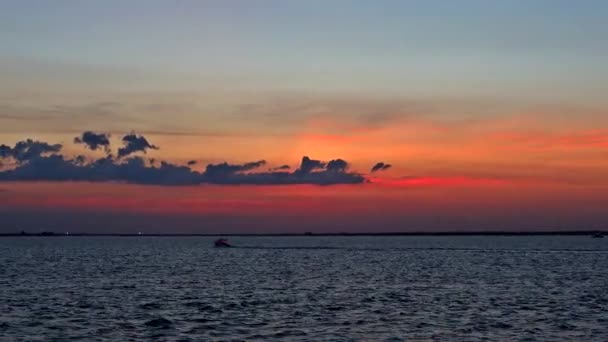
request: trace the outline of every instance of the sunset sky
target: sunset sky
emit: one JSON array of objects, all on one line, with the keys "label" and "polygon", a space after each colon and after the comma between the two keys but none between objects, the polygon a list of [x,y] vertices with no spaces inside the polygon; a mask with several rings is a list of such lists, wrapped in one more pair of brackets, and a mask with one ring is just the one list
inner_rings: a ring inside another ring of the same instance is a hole
[{"label": "sunset sky", "polygon": [[0,1],[0,146],[0,202],[0,233],[14,231],[193,233],[338,232],[542,230],[587,230],[608,228],[608,2],[598,0],[476,1],[257,1],[10,1]]}]

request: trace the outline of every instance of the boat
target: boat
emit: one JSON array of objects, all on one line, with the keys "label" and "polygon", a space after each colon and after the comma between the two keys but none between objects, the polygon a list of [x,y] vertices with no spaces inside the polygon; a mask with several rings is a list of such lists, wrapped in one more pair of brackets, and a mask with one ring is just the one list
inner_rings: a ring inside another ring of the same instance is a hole
[{"label": "boat", "polygon": [[216,247],[223,248],[229,247],[233,247],[228,241],[227,239],[221,238],[214,242],[214,246]]},{"label": "boat", "polygon": [[595,238],[603,238],[604,236],[602,232],[596,232],[590,237]]}]

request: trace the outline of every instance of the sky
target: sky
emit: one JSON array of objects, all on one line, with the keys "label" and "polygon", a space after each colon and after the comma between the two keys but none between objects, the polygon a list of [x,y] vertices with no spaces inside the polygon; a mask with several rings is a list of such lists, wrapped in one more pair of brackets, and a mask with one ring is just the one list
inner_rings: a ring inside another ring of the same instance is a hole
[{"label": "sky", "polygon": [[330,232],[594,230],[608,227],[608,69],[607,65],[608,5],[605,1],[406,1],[230,1],[7,1],[0,2],[0,147],[0,232],[33,231],[132,233],[273,233]]}]

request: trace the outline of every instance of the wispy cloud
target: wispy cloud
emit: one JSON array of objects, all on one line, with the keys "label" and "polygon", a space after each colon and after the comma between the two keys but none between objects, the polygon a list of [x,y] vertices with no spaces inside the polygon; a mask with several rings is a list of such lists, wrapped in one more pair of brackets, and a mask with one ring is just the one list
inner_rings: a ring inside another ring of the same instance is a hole
[{"label": "wispy cloud", "polygon": [[495,178],[481,178],[457,176],[451,177],[427,177],[405,176],[407,177],[393,178],[376,178],[370,179],[370,182],[381,185],[404,187],[444,186],[457,186],[502,185],[509,184],[509,181],[505,179]]},{"label": "wispy cloud", "polygon": [[392,165],[391,164],[387,164],[383,162],[378,162],[372,167],[370,171],[372,172],[383,171],[388,169],[392,167]]},{"label": "wispy cloud", "polygon": [[583,148],[608,148],[608,130],[597,129],[593,130],[583,130],[572,132],[555,132],[555,133],[543,131],[513,132],[500,132],[491,134],[488,138],[497,143],[503,143],[505,147],[516,148],[543,149]]}]

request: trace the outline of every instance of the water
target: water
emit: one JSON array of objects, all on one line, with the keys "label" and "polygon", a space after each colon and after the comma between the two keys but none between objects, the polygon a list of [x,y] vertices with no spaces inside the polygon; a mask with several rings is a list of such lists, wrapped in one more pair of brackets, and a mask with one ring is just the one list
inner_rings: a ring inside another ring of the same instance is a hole
[{"label": "water", "polygon": [[608,239],[592,239],[588,237],[536,236],[511,237],[235,237],[230,240],[243,248],[213,249],[212,238],[126,237],[58,237],[0,238],[0,341],[126,341],[287,340],[292,341],[331,340],[335,341],[360,340],[485,340],[605,341],[608,335]]}]

